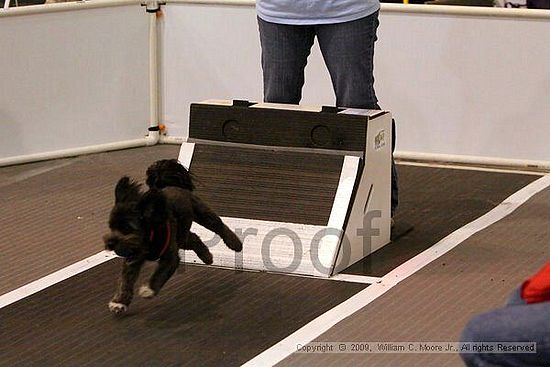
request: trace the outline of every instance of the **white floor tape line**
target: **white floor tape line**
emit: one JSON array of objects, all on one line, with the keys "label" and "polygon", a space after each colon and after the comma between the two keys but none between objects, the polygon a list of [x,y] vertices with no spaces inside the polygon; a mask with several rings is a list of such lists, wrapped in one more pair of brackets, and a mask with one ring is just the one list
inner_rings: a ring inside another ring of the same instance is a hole
[{"label": "white floor tape line", "polygon": [[44,277],[23,286],[0,296],[0,309],[38,292],[47,288],[53,285],[92,268],[116,257],[114,253],[103,251],[57,271]]},{"label": "white floor tape line", "polygon": [[384,276],[380,283],[375,283],[302,327],[295,332],[244,364],[243,367],[262,366],[273,366],[297,351],[298,345],[304,346],[343,320],[372,302],[402,281],[460,244],[473,235],[509,215],[536,194],[550,186],[550,175],[546,175],[526,186],[506,199],[496,207],[476,220],[460,228],[420,254],[411,259]]},{"label": "white floor tape line", "polygon": [[9,178],[3,182],[0,183],[0,187],[8,186],[9,185],[20,182],[39,175],[70,165],[76,162],[78,158],[74,159],[69,159],[65,161],[62,161],[53,165],[49,165],[45,167],[36,168],[28,170],[17,175]]},{"label": "white floor tape line", "polygon": [[526,175],[543,176],[547,174],[544,171],[535,169],[530,171],[527,166],[525,169],[515,168],[505,168],[489,167],[466,165],[460,165],[451,163],[423,162],[416,162],[403,160],[395,162],[400,166],[410,166],[421,167],[438,168],[459,170],[476,171],[487,172],[502,173],[521,174]]},{"label": "white floor tape line", "polygon": [[340,273],[333,276],[327,279],[338,281],[357,283],[370,284],[379,283],[382,281],[382,277],[376,277],[359,275],[349,274]]},{"label": "white floor tape line", "polygon": [[380,277],[365,276],[361,275],[347,274],[340,273],[327,278],[323,277],[314,276],[301,274],[290,273],[286,273],[266,272],[270,274],[275,274],[285,276],[289,276],[307,278],[311,279],[320,280],[334,281],[356,283],[369,284],[380,283],[383,279]]}]

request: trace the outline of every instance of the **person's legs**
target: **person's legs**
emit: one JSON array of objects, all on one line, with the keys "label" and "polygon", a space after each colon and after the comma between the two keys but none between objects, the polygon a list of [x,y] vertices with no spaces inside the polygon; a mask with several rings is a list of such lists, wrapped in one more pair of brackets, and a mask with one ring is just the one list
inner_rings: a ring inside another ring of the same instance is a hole
[{"label": "person's legs", "polygon": [[461,342],[482,342],[486,343],[507,342],[536,342],[536,354],[529,353],[525,354],[495,353],[461,353],[461,357],[468,367],[490,366],[501,367],[544,366],[550,365],[550,302],[546,302],[531,304],[525,304],[518,296],[520,291],[516,290],[509,299],[506,307],[478,315],[469,322],[462,333]]},{"label": "person's legs", "polygon": [[[374,45],[377,39],[376,32],[379,24],[378,17],[378,12],[366,17],[353,21],[335,24],[317,25],[315,29],[323,57],[330,74],[336,98],[336,106],[343,107],[369,109],[380,109],[374,87]],[[393,215],[398,205],[398,178],[395,164],[392,158],[391,215]],[[392,153],[395,148],[395,121],[392,121]]]},{"label": "person's legs", "polygon": [[304,82],[304,71],[310,51],[314,41],[314,32],[313,27],[307,26],[284,25],[267,22],[258,18],[259,31],[262,53],[262,62],[264,89],[264,102],[279,103],[300,104]]},{"label": "person's legs", "polygon": [[374,54],[374,44],[377,38],[376,33],[378,25],[378,12],[369,16],[353,21],[333,24],[317,25],[315,28],[319,44],[325,63],[330,74],[336,98],[336,106],[341,107],[373,109],[380,109],[374,88],[373,62]]}]

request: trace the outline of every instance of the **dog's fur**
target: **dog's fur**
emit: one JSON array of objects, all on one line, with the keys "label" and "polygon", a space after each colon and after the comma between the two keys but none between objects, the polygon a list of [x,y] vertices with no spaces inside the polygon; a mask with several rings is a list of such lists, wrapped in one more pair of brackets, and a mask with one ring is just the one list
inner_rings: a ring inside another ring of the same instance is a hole
[{"label": "dog's fur", "polygon": [[115,189],[115,204],[111,212],[109,222],[110,232],[104,236],[105,249],[113,251],[124,259],[119,287],[108,306],[113,313],[126,312],[132,300],[135,284],[144,261],[158,261],[158,265],[147,285],[143,285],[139,291],[141,297],[150,298],[158,294],[163,286],[176,270],[180,262],[179,249],[193,250],[204,263],[211,264],[213,260],[209,249],[196,234],[189,231],[193,221],[218,234],[230,249],[238,252],[242,250],[242,242],[222,221],[212,210],[193,193],[194,187],[191,175],[176,159],[158,161],[147,169],[146,176],[147,192],[142,192],[141,185],[127,177],[120,178]]}]

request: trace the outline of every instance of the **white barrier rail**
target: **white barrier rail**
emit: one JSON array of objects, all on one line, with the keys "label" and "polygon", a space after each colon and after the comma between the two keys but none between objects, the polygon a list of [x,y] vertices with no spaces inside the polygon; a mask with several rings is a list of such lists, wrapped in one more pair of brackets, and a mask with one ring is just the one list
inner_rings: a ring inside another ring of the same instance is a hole
[{"label": "white barrier rail", "polygon": [[[548,10],[540,9],[523,9],[487,7],[454,6],[450,5],[435,5],[382,3],[381,8],[381,13],[397,13],[420,14],[476,16],[521,19],[550,19],[550,15]],[[0,17],[23,15],[64,11],[77,9],[82,10],[88,9],[119,6],[136,4],[137,5],[144,3],[146,1],[134,0],[89,0],[20,7],[10,7],[10,1],[6,0],[4,7],[5,12],[0,9]],[[210,5],[217,6],[244,6],[251,7],[255,6],[255,0],[167,0],[166,4]]]},{"label": "white barrier rail", "polygon": [[529,172],[550,172],[550,161],[536,160],[504,159],[506,158],[486,157],[461,155],[439,154],[422,153],[418,152],[397,151],[393,154],[395,159],[405,162],[413,162],[424,163],[430,165],[440,164],[445,165],[471,167],[482,167],[499,169],[506,169]]},{"label": "white barrier rail", "polygon": [[[546,10],[536,9],[523,9],[487,7],[462,6],[442,5],[405,4],[389,3],[381,3],[381,13],[388,12],[419,14],[452,15],[485,16],[506,18],[545,19],[550,19],[550,12]],[[166,0],[167,4],[183,4],[229,6],[255,6],[255,0]]]},{"label": "white barrier rail", "polygon": [[102,8],[115,7],[131,5],[138,5],[142,2],[138,0],[94,0],[76,1],[57,3],[38,5],[34,5],[14,7],[10,7],[10,0],[5,0],[4,8],[0,10],[0,18],[4,17],[19,16],[23,15],[40,14],[58,12],[76,10],[84,10]]}]

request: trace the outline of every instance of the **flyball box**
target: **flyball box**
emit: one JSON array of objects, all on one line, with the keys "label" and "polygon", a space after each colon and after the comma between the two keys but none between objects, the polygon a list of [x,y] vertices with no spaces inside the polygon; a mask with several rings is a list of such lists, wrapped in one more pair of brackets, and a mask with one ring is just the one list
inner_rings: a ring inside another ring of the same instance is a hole
[{"label": "flyball box", "polygon": [[[243,252],[234,253],[209,231],[195,223],[192,228],[210,248],[217,266],[330,277],[390,242],[390,209],[392,116],[387,111],[256,103],[245,101],[229,101],[211,100],[192,104],[190,108],[189,139],[182,144],[178,160],[195,176],[198,195],[221,216],[225,223],[243,239]],[[184,262],[201,263],[192,252],[184,252],[182,256]]]}]

